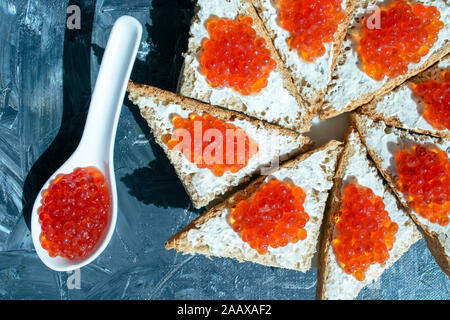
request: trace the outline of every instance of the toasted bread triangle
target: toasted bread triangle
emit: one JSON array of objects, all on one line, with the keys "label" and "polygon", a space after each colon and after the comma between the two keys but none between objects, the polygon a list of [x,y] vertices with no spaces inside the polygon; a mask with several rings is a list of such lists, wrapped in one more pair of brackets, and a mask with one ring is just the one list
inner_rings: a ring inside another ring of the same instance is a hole
[{"label": "toasted bread triangle", "polygon": [[[274,161],[283,161],[309,148],[312,144],[310,139],[296,132],[250,118],[241,114],[209,105],[150,86],[134,84],[130,82],[128,87],[129,99],[139,106],[141,115],[146,119],[148,124],[151,129],[156,141],[163,149],[174,167],[193,203],[195,208],[203,207],[240,184],[246,182],[254,175],[258,174],[260,170]],[[259,150],[257,154],[250,158],[248,164],[236,173],[226,172],[222,177],[217,177],[207,168],[200,169],[186,158],[180,151],[170,150],[164,142],[165,137],[173,132],[173,126],[170,120],[170,115],[176,113],[184,117],[194,112],[201,115],[206,113],[219,119],[235,125],[246,131],[247,135],[258,144]]]},{"label": "toasted bread triangle", "polygon": [[[222,203],[212,208],[188,225],[185,229],[168,240],[166,244],[166,249],[174,249],[186,254],[202,254],[208,256],[212,256],[232,258],[242,261],[249,261],[265,265],[296,270],[306,272],[311,266],[311,260],[316,250],[320,227],[329,191],[332,186],[332,179],[334,174],[338,156],[342,148],[340,142],[332,141],[320,148],[301,155],[294,159],[287,162],[267,176],[260,177],[244,189],[234,194]],[[302,187],[306,195],[304,207],[310,218],[305,227],[308,235],[306,239],[275,249],[269,247],[269,251],[262,255],[252,248],[232,229],[227,220],[228,210],[236,205],[240,200],[249,198],[269,177],[274,177],[280,180],[289,179],[298,186]]]},{"label": "toasted bread triangle", "polygon": [[421,133],[428,134],[443,138],[450,139],[450,130],[438,130],[426,121],[423,116],[425,103],[415,96],[411,89],[412,85],[425,82],[431,80],[442,81],[442,71],[450,68],[450,55],[448,55],[440,61],[421,73],[407,81],[403,84],[392,91],[384,95],[378,97],[368,104],[362,107],[359,111],[374,120],[379,121],[383,121],[389,125]]},{"label": "toasted bread triangle", "polygon": [[376,97],[384,94],[390,91],[408,79],[429,67],[438,61],[443,57],[450,53],[450,42],[449,38],[450,28],[449,20],[450,10],[448,3],[444,0],[416,0],[426,6],[433,5],[440,11],[440,19],[444,24],[443,29],[439,32],[437,40],[427,54],[423,56],[419,63],[409,63],[407,72],[403,75],[392,78],[385,77],[382,81],[377,81],[366,74],[362,69],[360,63],[360,58],[357,52],[358,45],[355,39],[358,39],[362,21],[365,16],[373,14],[376,10],[376,6],[381,7],[390,1],[382,0],[361,0],[356,3],[347,33],[337,60],[337,64],[323,100],[323,104],[320,113],[321,120],[333,117],[345,112],[353,110],[360,106],[369,102]]},{"label": "toasted bread triangle", "polygon": [[[285,67],[273,45],[271,39],[250,0],[198,0],[196,14],[192,21],[189,40],[188,51],[185,56],[184,66],[180,80],[180,94],[231,110],[242,112],[252,117],[300,132],[309,131],[312,120],[316,114],[315,110],[305,103],[298,93],[289,72]],[[212,87],[200,70],[199,56],[202,49],[202,42],[205,38],[209,38],[209,34],[205,26],[206,21],[212,17],[235,19],[239,16],[247,16],[253,18],[253,27],[256,32],[257,36],[265,39],[267,49],[271,51],[271,58],[276,61],[277,67],[269,74],[267,86],[260,91],[249,95],[243,95],[229,87]]]},{"label": "toasted bread triangle", "polygon": [[273,43],[286,67],[289,71],[298,90],[302,98],[316,110],[320,108],[322,98],[326,91],[327,85],[331,79],[331,75],[336,65],[336,60],[341,48],[343,40],[345,36],[356,0],[344,0],[342,7],[346,17],[343,22],[339,25],[334,35],[333,42],[325,44],[325,54],[311,62],[307,62],[300,57],[297,51],[289,48],[287,41],[290,35],[288,31],[282,28],[279,23],[279,19],[276,7],[273,0],[255,0],[253,2],[271,38]]},{"label": "toasted bread triangle", "polygon": [[445,139],[428,136],[409,132],[409,131],[387,126],[382,121],[376,122],[361,114],[355,113],[351,115],[351,120],[353,124],[358,131],[363,142],[379,170],[387,181],[398,198],[412,218],[421,229],[427,243],[429,249],[433,255],[437,263],[446,274],[450,276],[450,224],[446,226],[441,226],[426,219],[414,211],[409,205],[405,195],[400,192],[397,185],[398,178],[396,168],[394,156],[397,151],[403,148],[410,148],[413,144],[431,145],[448,152],[450,147],[450,141]]},{"label": "toasted bread triangle", "polygon": [[[366,149],[363,145],[356,130],[350,127],[345,140],[345,146],[340,158],[336,173],[327,211],[325,215],[321,237],[317,292],[317,299],[352,299],[356,297],[362,288],[379,278],[383,272],[395,263],[409,248],[413,244],[421,238],[421,234],[391,190],[384,182],[375,165],[368,157]],[[353,275],[345,273],[338,263],[332,247],[333,234],[336,220],[339,215],[342,193],[347,183],[357,183],[364,187],[371,188],[375,195],[382,198],[391,220],[398,224],[398,230],[393,248],[389,251],[390,257],[382,264],[373,264],[368,268],[364,281],[358,281]]]}]

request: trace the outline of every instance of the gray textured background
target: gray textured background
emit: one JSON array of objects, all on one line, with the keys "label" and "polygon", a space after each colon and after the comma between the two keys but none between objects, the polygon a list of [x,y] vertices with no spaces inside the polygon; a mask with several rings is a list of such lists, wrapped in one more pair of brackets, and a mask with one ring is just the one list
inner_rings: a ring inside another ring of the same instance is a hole
[{"label": "gray textured background", "polygon": [[[226,259],[207,259],[201,256],[185,256],[164,250],[164,243],[168,236],[178,231],[201,212],[192,209],[187,196],[160,148],[156,144],[136,109],[126,100],[122,110],[116,139],[115,170],[118,182],[119,212],[116,230],[109,246],[95,262],[81,269],[81,288],[70,290],[67,286],[68,273],[51,271],[41,263],[34,251],[28,226],[30,207],[43,183],[74,149],[80,138],[91,91],[110,29],[116,18],[126,13],[140,20],[144,26],[143,39],[132,76],[133,80],[175,90],[182,59],[180,54],[187,46],[187,34],[193,6],[189,0],[69,1],[82,7],[82,28],[78,31],[65,30],[67,1],[51,0],[0,0],[0,297],[4,299],[45,298],[49,299],[96,298],[127,299],[195,299],[313,299],[315,294],[316,269],[305,274]],[[422,239],[375,283],[361,292],[359,299],[450,299],[450,279],[440,271]]]}]

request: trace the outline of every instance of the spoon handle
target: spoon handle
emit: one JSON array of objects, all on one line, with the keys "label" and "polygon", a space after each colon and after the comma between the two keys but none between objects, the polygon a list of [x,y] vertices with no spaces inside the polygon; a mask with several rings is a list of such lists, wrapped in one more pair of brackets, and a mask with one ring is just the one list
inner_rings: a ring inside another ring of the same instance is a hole
[{"label": "spoon handle", "polygon": [[104,161],[112,160],[115,136],[118,122],[125,92],[139,46],[142,34],[142,27],[138,20],[129,16],[122,16],[115,23],[110,34],[107,45],[104,52],[94,90],[91,100],[88,114],[82,138],[79,147],[83,152],[89,156],[108,156],[108,159],[101,159]]}]

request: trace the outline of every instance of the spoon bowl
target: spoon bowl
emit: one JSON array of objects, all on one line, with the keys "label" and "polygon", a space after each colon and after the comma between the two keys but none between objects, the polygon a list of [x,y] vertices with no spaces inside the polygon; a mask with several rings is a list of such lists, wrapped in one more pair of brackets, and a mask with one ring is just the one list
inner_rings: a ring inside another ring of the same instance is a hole
[{"label": "spoon bowl", "polygon": [[[86,265],[98,257],[107,246],[111,238],[115,228],[117,217],[117,196],[113,157],[115,136],[125,91],[139,46],[142,34],[142,26],[135,18],[128,16],[122,16],[115,22],[106,46],[92,97],[82,138],[76,150],[64,164],[48,179],[37,196],[32,210],[31,221],[31,230],[33,243],[37,253],[42,262],[55,271],[70,271]],[[60,257],[50,257],[47,251],[42,247],[40,242],[41,226],[39,220],[38,210],[41,205],[42,194],[57,176],[73,172],[76,168],[87,167],[96,167],[104,175],[110,193],[111,207],[108,221],[102,235],[86,257],[71,260]]]}]

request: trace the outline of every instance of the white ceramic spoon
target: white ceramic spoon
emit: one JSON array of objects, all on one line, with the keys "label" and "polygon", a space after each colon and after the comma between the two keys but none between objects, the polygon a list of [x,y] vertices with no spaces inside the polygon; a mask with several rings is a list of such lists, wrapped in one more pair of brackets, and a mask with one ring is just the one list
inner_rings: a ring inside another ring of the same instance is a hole
[{"label": "white ceramic spoon", "polygon": [[[86,265],[98,257],[108,244],[114,231],[117,218],[117,195],[113,161],[114,145],[117,126],[125,92],[140,42],[142,34],[142,26],[135,18],[128,16],[122,16],[114,24],[104,53],[91,101],[86,123],[80,144],[72,155],[49,179],[43,186],[36,199],[32,210],[31,223],[32,238],[37,253],[41,260],[50,268],[57,271],[70,271]],[[71,261],[61,257],[50,257],[47,251],[43,249],[40,243],[41,226],[39,220],[38,209],[41,205],[42,191],[48,188],[49,184],[57,175],[71,173],[75,168],[93,166],[104,174],[111,194],[111,209],[109,220],[103,233],[97,244],[88,255],[84,258]]]}]

